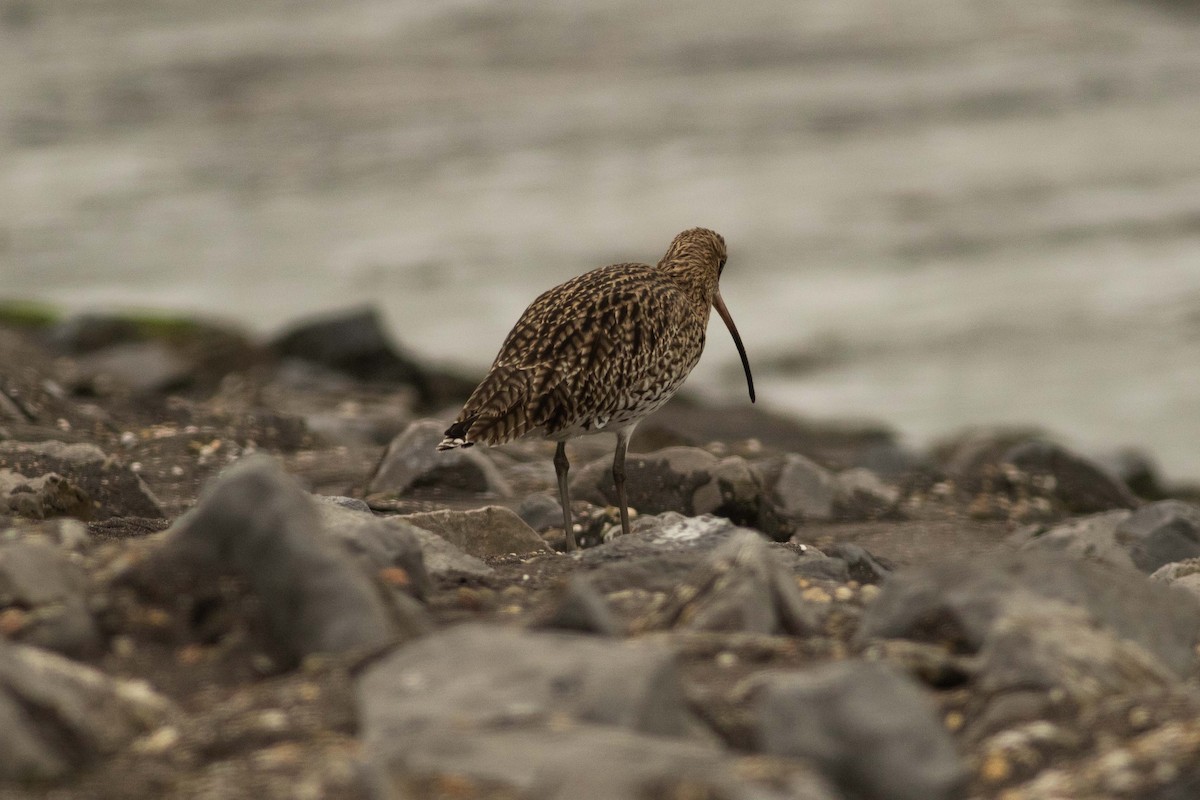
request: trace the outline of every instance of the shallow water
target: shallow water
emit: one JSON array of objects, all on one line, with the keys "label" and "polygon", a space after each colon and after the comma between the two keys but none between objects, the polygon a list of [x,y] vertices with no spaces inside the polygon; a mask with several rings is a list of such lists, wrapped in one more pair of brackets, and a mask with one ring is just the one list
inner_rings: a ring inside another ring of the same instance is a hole
[{"label": "shallow water", "polygon": [[[605,262],[655,260],[677,230],[703,224],[723,232],[731,249],[722,289],[756,367],[761,403],[814,415],[881,418],[919,443],[971,423],[1039,423],[1093,452],[1133,443],[1151,450],[1172,478],[1200,479],[1200,25],[1168,4],[1071,2],[761,2],[701,11],[693,4],[395,2],[162,4],[129,1],[71,7],[14,3],[0,23],[0,294],[49,300],[70,308],[165,307],[229,318],[266,333],[306,313],[371,302],[383,308],[399,342],[417,352],[483,370],[523,306],[546,287]],[[690,386],[726,400],[745,398],[736,352],[718,320]]]}]

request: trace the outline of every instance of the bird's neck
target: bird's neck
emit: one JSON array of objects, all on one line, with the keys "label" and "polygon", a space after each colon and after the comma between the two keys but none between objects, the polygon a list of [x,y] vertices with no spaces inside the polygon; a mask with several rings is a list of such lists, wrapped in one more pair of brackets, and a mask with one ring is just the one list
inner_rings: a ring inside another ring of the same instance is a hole
[{"label": "bird's neck", "polygon": [[686,258],[674,259],[665,259],[657,266],[667,274],[698,307],[710,308],[717,288],[715,267],[709,268],[705,265],[698,264],[695,260]]}]

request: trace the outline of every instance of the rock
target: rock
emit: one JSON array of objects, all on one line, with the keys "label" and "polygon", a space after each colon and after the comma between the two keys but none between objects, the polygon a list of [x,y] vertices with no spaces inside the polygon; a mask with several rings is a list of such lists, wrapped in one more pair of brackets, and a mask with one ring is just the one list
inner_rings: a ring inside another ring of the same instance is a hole
[{"label": "rock", "polygon": [[38,520],[66,516],[86,520],[92,518],[92,501],[84,491],[57,473],[51,472],[32,479],[6,469],[0,469],[0,512],[10,513],[24,518]]},{"label": "rock", "polygon": [[893,571],[892,565],[885,560],[879,559],[863,547],[850,543],[834,543],[825,548],[825,555],[843,561],[846,565],[849,578],[864,584],[878,584],[883,582]]},{"label": "rock", "polygon": [[791,574],[760,535],[743,529],[726,541],[676,587],[661,609],[654,611],[639,627],[643,629],[675,628],[679,629],[807,636],[820,631],[827,609],[805,602]]},{"label": "rock", "polygon": [[270,345],[278,355],[314,362],[352,376],[359,380],[406,384],[414,387],[423,403],[431,400],[430,381],[425,369],[412,359],[399,353],[387,334],[377,311],[371,308],[361,308],[333,314],[298,323],[275,338]]},{"label": "rock", "polygon": [[899,490],[884,483],[876,474],[864,468],[853,468],[837,473],[834,479],[836,486],[836,518],[841,519],[875,519],[895,512],[900,496]]},{"label": "rock", "polygon": [[1166,500],[1146,505],[1135,511],[1117,510],[1069,521],[1053,527],[1029,526],[1014,535],[1013,542],[1027,549],[1064,551],[1074,556],[1092,558],[1121,566],[1133,567],[1149,573],[1166,564],[1200,556],[1200,508],[1180,501]]},{"label": "rock", "polygon": [[[117,463],[96,446],[88,444],[69,444],[57,441],[31,442],[0,441],[0,472],[7,470],[8,481],[23,481],[37,498],[27,509],[58,512],[64,507],[80,518],[102,520],[117,516],[158,518],[164,516],[160,503],[136,474]],[[84,498],[88,500],[87,515],[83,515]],[[35,491],[31,489],[40,477],[43,481]]]},{"label": "rock", "polygon": [[466,553],[438,534],[414,525],[411,527],[419,540],[426,571],[431,577],[442,577],[455,575],[482,576],[491,574],[495,571],[480,559]]},{"label": "rock", "polygon": [[185,388],[193,382],[192,365],[163,341],[149,340],[111,345],[101,350],[78,358],[75,365],[75,376],[71,383],[76,392],[99,396],[105,396],[118,389],[141,393],[167,393]]},{"label": "rock", "polygon": [[144,682],[114,679],[96,670],[36,648],[8,643],[0,636],[0,780],[29,782],[60,779],[119,751],[135,738],[167,722],[176,712],[171,703],[154,692]]},{"label": "rock", "polygon": [[25,541],[0,546],[0,616],[6,616],[7,620],[1,632],[10,639],[46,648],[72,657],[81,658],[95,655],[102,647],[102,639],[87,605],[87,577],[80,567],[73,563],[57,547],[42,541]]},{"label": "rock", "polygon": [[1039,476],[1053,479],[1053,495],[1070,513],[1083,514],[1118,508],[1135,508],[1139,502],[1123,483],[1098,464],[1059,445],[1043,441],[1031,441],[1016,445],[1004,453],[1002,463],[1010,464],[1036,480]]},{"label": "rock", "polygon": [[[695,496],[699,489],[712,481],[717,458],[704,450],[692,447],[670,447],[651,453],[641,454],[629,453],[626,460],[626,487],[629,505],[643,515],[652,515],[672,511],[688,515],[696,514]],[[571,482],[571,499],[581,499],[599,505],[615,505],[617,499],[611,473],[612,463],[611,457],[604,457],[586,465],[573,476]]]},{"label": "rock", "polygon": [[377,518],[368,510],[364,512],[354,507],[318,501],[317,508],[323,532],[338,542],[361,563],[366,573],[373,576],[388,570],[401,569],[405,576],[404,587],[407,592],[418,599],[426,599],[430,590],[430,580],[425,567],[421,543],[415,527],[399,519]]},{"label": "rock", "polygon": [[693,497],[694,515],[713,514],[727,518],[736,525],[751,527],[761,531],[776,541],[786,541],[796,529],[794,523],[785,519],[764,488],[764,479],[759,469],[741,457],[731,456],[720,460],[712,468],[712,480],[697,489]]},{"label": "rock", "polygon": [[1120,639],[1107,630],[1097,629],[1084,609],[1038,598],[1028,602],[1024,608],[1015,608],[998,621],[980,651],[981,668],[977,684],[979,691],[990,697],[1007,692],[1036,692],[1078,704],[1095,703],[1115,695],[1167,687],[1178,682],[1178,677],[1140,646]]},{"label": "rock", "polygon": [[1148,581],[1136,571],[1094,562],[1057,557],[1050,553],[1021,552],[968,559],[945,559],[895,572],[884,584],[879,596],[868,606],[855,639],[861,644],[873,638],[898,638],[939,643],[956,652],[974,653],[980,650],[1003,618],[1012,613],[1026,611],[1030,602],[1052,600],[1083,609],[1095,623],[1119,637],[1139,645],[1178,675],[1188,675],[1196,663],[1195,647],[1200,638],[1200,605],[1186,594]]},{"label": "rock", "polygon": [[[727,518],[737,525],[755,527],[777,540],[787,540],[795,526],[783,517],[763,489],[763,477],[756,466],[737,456],[719,459],[701,448],[675,446],[649,453],[629,454],[626,465],[629,507],[644,515],[653,515],[670,511],[691,516],[713,514]],[[606,456],[586,464],[572,479],[572,499],[603,506],[614,506],[617,500],[611,474],[611,457]]]},{"label": "rock", "polygon": [[[644,643],[620,643],[588,637],[524,631],[466,624],[417,640],[368,666],[358,681],[357,698],[364,751],[377,790],[383,796],[447,776],[469,785],[481,784],[522,796],[620,798],[660,794],[664,784],[717,788],[716,797],[748,797],[746,780],[735,778],[729,758],[697,727],[688,709],[670,649]],[[799,794],[805,800],[829,795]]]},{"label": "rock", "polygon": [[1200,558],[1193,558],[1182,561],[1164,565],[1151,574],[1150,579],[1188,592],[1200,601]]},{"label": "rock", "polygon": [[447,490],[490,494],[504,497],[511,496],[512,491],[508,482],[488,457],[478,448],[459,448],[437,452],[436,445],[443,439],[444,423],[428,419],[414,422],[390,443],[368,485],[368,492],[405,494],[415,489],[434,487]]},{"label": "rock", "polygon": [[1167,493],[1158,465],[1151,454],[1136,448],[1121,448],[1098,459],[1099,464],[1123,483],[1138,497],[1148,500],[1157,500],[1166,499]]},{"label": "rock", "polygon": [[441,725],[466,732],[502,725],[542,724],[560,717],[660,736],[687,737],[698,733],[684,698],[674,657],[668,648],[645,644],[615,643],[591,637],[463,624],[409,643],[369,666],[358,682],[358,704],[366,738],[383,735],[396,744],[420,747],[422,737]]},{"label": "rock", "polygon": [[789,452],[784,458],[773,492],[776,504],[781,513],[796,519],[819,521],[832,520],[835,514],[835,505],[839,496],[838,481],[832,473],[803,456]]},{"label": "rock", "polygon": [[550,613],[534,627],[588,633],[614,637],[624,635],[624,628],[613,615],[607,603],[586,578],[575,574],[568,580]]},{"label": "rock", "polygon": [[1138,501],[1128,487],[1099,464],[1045,438],[1042,433],[1029,429],[997,429],[971,432],[954,442],[940,448],[946,471],[965,493],[977,499],[974,513],[978,516],[1054,517],[1066,514],[1085,514],[1136,507]]},{"label": "rock", "polygon": [[810,579],[832,581],[840,583],[847,582],[850,578],[849,566],[845,560],[836,557],[832,557],[818,549],[807,545],[797,544],[795,557],[789,566],[791,573],[798,577]]},{"label": "rock", "polygon": [[763,679],[756,709],[758,744],[763,752],[813,760],[825,774],[845,789],[869,800],[946,800],[962,796],[968,774],[929,697],[914,681],[882,664],[854,661],[830,663],[807,671],[773,675]]},{"label": "rock", "polygon": [[489,506],[467,511],[440,510],[402,516],[406,522],[439,535],[468,554],[481,558],[510,554],[524,554],[548,549],[543,539],[527,525],[510,509],[500,506]]},{"label": "rock", "polygon": [[563,520],[561,506],[557,499],[547,494],[531,494],[521,502],[516,511],[523,521],[539,534],[548,530],[563,527]]},{"label": "rock", "polygon": [[1133,563],[1144,572],[1151,573],[1166,564],[1200,556],[1200,507],[1175,500],[1164,500],[1143,506],[1136,510],[1119,524],[1116,531],[1117,539],[1127,547]]},{"label": "rock", "polygon": [[476,792],[485,786],[498,797],[540,798],[546,800],[623,800],[654,797],[680,798],[697,797],[736,800],[839,800],[816,776],[804,775],[786,785],[786,791],[778,791],[771,785],[754,786],[757,763],[744,768],[714,745],[645,735],[599,725],[559,725],[552,729],[507,726],[463,733],[441,726],[433,728],[415,744],[376,734],[367,727],[365,753],[374,797],[445,796],[441,794],[409,794],[411,787],[448,786],[472,796],[485,796]]},{"label": "rock", "polygon": [[1008,540],[1022,549],[1037,552],[1057,552],[1079,558],[1093,559],[1117,566],[1131,568],[1136,567],[1126,546],[1118,540],[1117,530],[1121,523],[1129,517],[1131,512],[1124,510],[1116,510],[1069,520],[1057,525],[1032,524],[1019,530]]},{"label": "rock", "polygon": [[354,652],[376,648],[393,638],[393,629],[381,598],[373,586],[339,547],[321,534],[321,517],[312,499],[268,457],[253,456],[235,464],[209,486],[195,509],[185,515],[168,531],[160,549],[138,565],[125,578],[151,594],[177,593],[212,581],[216,576],[230,571],[244,576],[260,603],[271,641],[265,643],[285,665],[292,665],[308,654]]}]

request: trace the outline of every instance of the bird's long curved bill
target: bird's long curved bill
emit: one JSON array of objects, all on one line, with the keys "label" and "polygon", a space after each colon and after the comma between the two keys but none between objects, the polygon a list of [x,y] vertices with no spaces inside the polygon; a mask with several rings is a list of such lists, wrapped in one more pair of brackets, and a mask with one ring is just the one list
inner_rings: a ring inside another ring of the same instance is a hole
[{"label": "bird's long curved bill", "polygon": [[714,295],[713,304],[731,334],[737,348],[745,372],[751,403],[755,402],[755,393],[751,371],[746,352],[737,329],[727,308],[719,292]]}]

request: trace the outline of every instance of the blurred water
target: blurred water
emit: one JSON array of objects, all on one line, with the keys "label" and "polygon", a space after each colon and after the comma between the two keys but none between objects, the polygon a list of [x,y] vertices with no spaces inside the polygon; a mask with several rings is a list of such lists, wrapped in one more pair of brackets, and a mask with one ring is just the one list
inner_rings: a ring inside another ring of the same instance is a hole
[{"label": "blurred water", "polygon": [[[731,249],[723,290],[757,370],[762,403],[814,415],[879,417],[920,442],[973,422],[1041,423],[1091,450],[1136,443],[1152,450],[1173,477],[1200,477],[1200,25],[1179,6],[1100,1],[776,0],[703,8],[691,2],[355,2],[55,3],[9,0],[0,17],[0,294],[49,300],[71,308],[164,307],[227,317],[265,332],[307,313],[369,302],[383,308],[400,341],[415,351],[482,370],[524,305],[542,289],[592,267],[621,260],[655,261],[676,231],[700,224],[722,231]],[[691,385],[714,397],[744,397],[735,352],[718,321]]]}]

